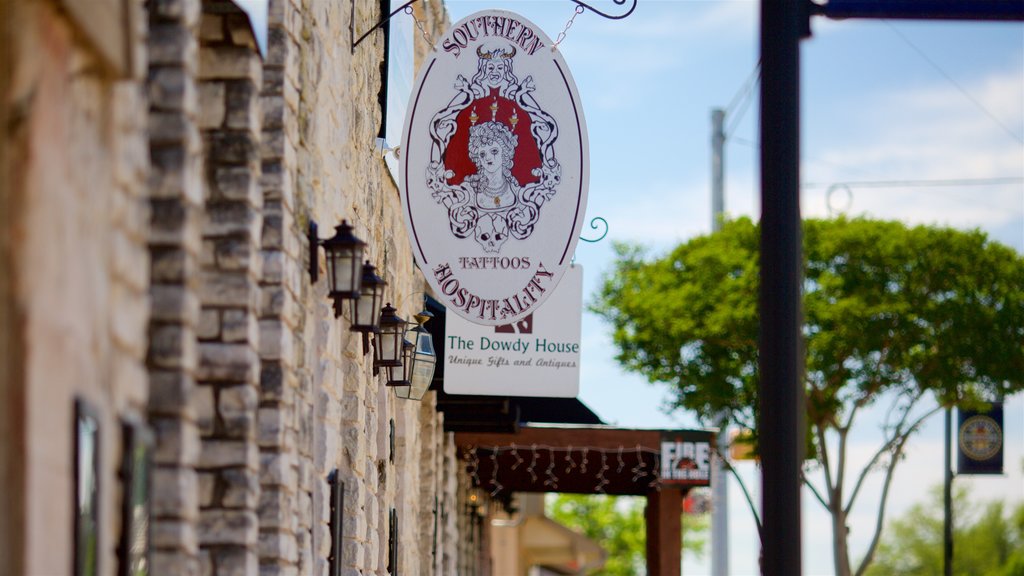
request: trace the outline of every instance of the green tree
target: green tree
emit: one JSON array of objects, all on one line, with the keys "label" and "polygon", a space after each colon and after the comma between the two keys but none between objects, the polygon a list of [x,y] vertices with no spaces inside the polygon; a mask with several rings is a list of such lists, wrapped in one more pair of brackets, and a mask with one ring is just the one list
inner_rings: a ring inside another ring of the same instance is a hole
[{"label": "green tree", "polygon": [[[616,497],[604,495],[583,495],[559,494],[547,502],[546,514],[554,520],[581,533],[600,544],[609,555],[604,568],[591,574],[605,576],[634,576],[645,573],[645,528],[644,513],[645,499],[638,497]],[[698,556],[703,554],[707,524],[707,515],[696,516],[687,514],[683,516],[683,550]]]},{"label": "green tree", "polygon": [[[992,501],[982,505],[969,501],[967,488],[958,484],[953,491],[954,547],[953,574],[967,576],[1011,576],[1024,574],[1024,503],[1017,503],[1012,515],[1008,517],[1004,512],[1006,506],[1000,501]],[[892,521],[878,548],[875,560],[866,572],[866,576],[929,576],[943,573],[943,500],[941,487],[936,487],[928,502],[915,504],[901,517]]]},{"label": "green tree", "polygon": [[[978,404],[981,398],[1009,395],[1024,388],[1024,259],[1012,249],[987,240],[984,233],[923,226],[909,228],[901,223],[844,218],[804,221],[804,277],[803,322],[809,462],[803,479],[817,500],[831,514],[836,575],[862,574],[871,562],[882,527],[889,486],[907,441],[925,419],[945,406]],[[693,410],[706,422],[723,409],[734,423],[754,431],[753,443],[757,448],[759,229],[749,218],[727,222],[719,232],[692,239],[663,256],[650,258],[637,246],[617,244],[617,259],[590,308],[611,323],[618,361],[628,370],[644,374],[653,383],[668,383],[674,392],[673,408]],[[847,545],[847,518],[871,471],[882,470],[883,483],[871,545],[854,573]],[[867,466],[848,471],[847,440],[859,415],[882,402],[890,403],[880,444]],[[813,471],[820,473],[819,482],[810,481]]]}]

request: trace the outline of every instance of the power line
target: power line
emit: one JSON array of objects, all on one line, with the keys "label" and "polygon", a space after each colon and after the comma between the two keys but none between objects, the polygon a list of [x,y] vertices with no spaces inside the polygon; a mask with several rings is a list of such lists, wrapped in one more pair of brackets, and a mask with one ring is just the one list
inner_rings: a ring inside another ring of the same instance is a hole
[{"label": "power line", "polygon": [[978,108],[983,112],[1012,138],[1024,146],[1024,139],[1009,128],[994,114],[975,98],[961,85],[947,73],[920,48],[916,45],[905,35],[891,23],[886,20],[882,20],[886,25],[932,67]]},{"label": "power line", "polygon": [[995,177],[993,178],[958,179],[896,180],[852,181],[832,182],[828,183],[812,182],[802,184],[801,188],[823,188],[836,186],[881,188],[904,187],[931,187],[954,186],[991,186],[1024,183],[1024,178],[1018,177]]}]

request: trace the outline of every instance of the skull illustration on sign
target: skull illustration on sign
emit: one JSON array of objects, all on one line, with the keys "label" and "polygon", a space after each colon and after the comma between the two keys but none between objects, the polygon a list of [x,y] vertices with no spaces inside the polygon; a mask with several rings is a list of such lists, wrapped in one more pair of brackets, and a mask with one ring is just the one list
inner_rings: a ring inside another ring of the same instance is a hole
[{"label": "skull illustration on sign", "polygon": [[496,253],[500,252],[501,247],[508,238],[508,225],[504,218],[499,214],[484,214],[478,219],[474,234],[476,241],[482,246],[485,252],[492,253]]}]

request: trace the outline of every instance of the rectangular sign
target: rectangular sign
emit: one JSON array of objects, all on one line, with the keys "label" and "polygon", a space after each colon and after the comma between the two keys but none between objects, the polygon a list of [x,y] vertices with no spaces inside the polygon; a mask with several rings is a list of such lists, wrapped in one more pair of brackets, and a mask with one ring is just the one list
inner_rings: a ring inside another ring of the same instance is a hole
[{"label": "rectangular sign", "polygon": [[662,432],[660,456],[660,479],[663,486],[677,485],[682,486],[709,486],[711,477],[711,443],[714,437],[710,432],[692,431]]},{"label": "rectangular sign", "polygon": [[994,475],[1003,474],[1003,407],[1001,402],[992,402],[990,410],[983,412],[958,409],[958,421],[957,434],[958,456],[957,475]]},{"label": "rectangular sign", "polygon": [[567,269],[563,277],[545,303],[531,315],[511,325],[488,326],[472,323],[455,314],[449,314],[446,319],[444,390],[450,394],[495,395],[549,397],[576,397],[579,390],[579,375],[582,307],[582,268],[577,264]]}]

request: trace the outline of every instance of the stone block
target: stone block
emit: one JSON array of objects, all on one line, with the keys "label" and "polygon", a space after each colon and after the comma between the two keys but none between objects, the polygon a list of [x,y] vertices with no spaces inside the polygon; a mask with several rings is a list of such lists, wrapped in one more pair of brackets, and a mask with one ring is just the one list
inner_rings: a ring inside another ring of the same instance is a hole
[{"label": "stone block", "polygon": [[199,490],[199,502],[200,508],[210,508],[216,504],[216,496],[218,476],[218,472],[198,472]]},{"label": "stone block", "polygon": [[[276,564],[261,563],[259,576],[299,576],[298,567],[289,565],[285,566]],[[326,567],[322,576],[327,576]]]},{"label": "stone block", "polygon": [[262,129],[265,133],[272,130],[283,130],[286,107],[283,94],[277,93],[264,94],[260,99],[261,123]]},{"label": "stone block", "polygon": [[263,204],[262,193],[259,186],[259,175],[247,165],[243,166],[233,166],[219,166],[214,169],[215,197],[219,199],[244,202],[257,208]]},{"label": "stone block", "polygon": [[260,158],[264,161],[282,158],[285,156],[285,152],[287,137],[284,131],[277,130],[269,132],[264,132],[260,147]]},{"label": "stone block", "polygon": [[268,28],[267,41],[267,53],[264,62],[267,67],[285,67],[288,61],[293,45],[287,33],[283,28],[275,27]]},{"label": "stone block", "polygon": [[250,548],[233,547],[218,548],[214,549],[211,553],[217,568],[217,576],[250,576],[257,573],[259,567],[258,562],[258,557],[254,546]]},{"label": "stone block", "polygon": [[201,340],[212,340],[219,339],[220,335],[220,310],[216,309],[203,309],[199,316],[199,321],[197,329],[197,337]]},{"label": "stone block", "polygon": [[246,15],[239,13],[227,14],[227,26],[231,41],[237,46],[242,46],[254,51],[257,49],[257,43],[248,19]]},{"label": "stone block", "polygon": [[[197,154],[200,149],[198,139],[193,145],[190,141],[160,146],[151,146],[150,150],[151,168],[148,186],[151,197],[160,198],[189,199],[198,204],[202,199],[202,190],[199,178],[200,159]],[[191,130],[188,138],[192,137]]]},{"label": "stone block", "polygon": [[195,387],[194,381],[185,373],[181,371],[151,371],[149,375],[149,409],[150,415],[173,416],[186,418],[190,419],[194,417],[194,409],[191,405],[191,400]]},{"label": "stone block", "polygon": [[233,131],[215,131],[207,134],[207,147],[209,159],[217,163],[234,164],[248,164],[256,162],[260,159],[257,139],[248,131],[231,130]]},{"label": "stone block", "polygon": [[202,448],[198,466],[203,469],[211,469],[231,467],[247,467],[255,470],[259,462],[259,457],[256,444],[249,442],[234,440],[203,439]]},{"label": "stone block", "polygon": [[254,257],[255,243],[244,237],[242,238],[233,236],[216,239],[214,246],[216,265],[220,270],[246,273],[257,267]]},{"label": "stone block", "polygon": [[260,374],[260,402],[284,402],[286,393],[284,368],[276,363],[262,363]]},{"label": "stone block", "polygon": [[260,332],[259,343],[260,357],[264,360],[279,360],[285,368],[292,365],[294,361],[292,335],[291,331],[280,322],[274,318],[269,320],[260,320],[259,325]]},{"label": "stone block", "polygon": [[254,313],[248,310],[234,309],[228,309],[223,312],[222,337],[224,342],[229,343],[248,343],[255,346],[258,341],[259,335],[258,325]]},{"label": "stone block", "polygon": [[220,128],[224,123],[227,113],[225,97],[226,87],[223,82],[206,81],[198,83],[199,108],[199,128],[206,130]]},{"label": "stone block", "polygon": [[251,79],[261,83],[261,61],[252,48],[244,47],[216,46],[217,47],[204,46],[199,49],[199,78],[204,79]]},{"label": "stone block", "polygon": [[187,27],[193,25],[198,21],[201,11],[200,4],[200,0],[150,0],[147,5],[150,9],[151,13],[151,17],[157,20],[168,20],[177,22]]},{"label": "stone block", "polygon": [[197,43],[186,28],[176,22],[151,24],[149,29],[148,54],[150,67],[157,65],[188,65],[196,56]]},{"label": "stone block", "polygon": [[200,576],[200,570],[199,562],[196,556],[182,551],[154,549],[150,552],[151,570],[150,574],[172,574],[176,576]]},{"label": "stone block", "polygon": [[203,13],[200,22],[199,36],[202,41],[209,42],[215,42],[225,40],[224,20],[224,16],[216,14]]},{"label": "stone block", "polygon": [[[206,509],[201,511],[198,524],[198,532],[200,544],[205,547],[209,546],[228,545],[246,546],[258,542],[258,522],[255,512],[242,510]],[[224,567],[221,562],[222,558],[218,556],[218,551],[214,551],[216,565],[218,569],[218,574],[222,574]],[[242,572],[243,575],[254,573],[257,566],[253,565],[253,572]]]},{"label": "stone block", "polygon": [[190,118],[177,111],[162,111],[157,109],[149,112],[149,131],[151,144],[158,146],[160,145],[175,144],[183,141],[187,138],[190,127]]},{"label": "stone block", "polygon": [[291,530],[291,518],[294,501],[293,493],[285,487],[261,485],[258,509],[260,526],[261,530],[272,530],[276,529],[285,530]]},{"label": "stone block", "polygon": [[154,321],[172,323],[178,323],[186,325],[192,324],[199,315],[200,308],[197,294],[183,285],[163,284],[150,286],[151,317]]},{"label": "stone block", "polygon": [[287,532],[265,530],[260,532],[259,537],[259,552],[261,559],[268,560],[274,560],[294,564],[298,559],[298,550],[295,536]]},{"label": "stone block", "polygon": [[200,220],[194,208],[176,198],[165,199],[161,198],[154,198],[150,205],[149,240],[151,245],[176,245],[180,246],[185,244],[185,237],[189,232],[190,227],[197,232]]},{"label": "stone block", "polygon": [[266,94],[277,94],[281,93],[286,83],[285,72],[281,67],[269,65],[265,60],[263,72],[263,80],[261,86],[261,93]]},{"label": "stone block", "polygon": [[198,549],[198,543],[195,529],[190,523],[177,520],[161,520],[152,523],[151,532],[151,544],[154,549],[189,551],[195,553]]},{"label": "stone block", "polygon": [[259,376],[259,360],[255,352],[248,344],[228,344],[212,342],[204,342],[199,345],[199,355],[200,361],[197,373],[197,379],[202,382],[215,382],[256,383]]},{"label": "stone block", "polygon": [[260,479],[261,485],[266,486],[274,485],[279,486],[284,486],[292,488],[297,488],[297,476],[295,468],[295,459],[294,455],[288,453],[266,452],[260,453]]},{"label": "stone block", "polygon": [[216,411],[215,390],[214,386],[204,385],[198,385],[192,395],[194,399],[192,403],[195,412],[196,424],[200,433],[203,438],[209,437],[215,432],[217,415]]},{"label": "stone block", "polygon": [[278,284],[282,283],[284,276],[284,267],[286,263],[285,253],[274,250],[261,250],[262,270],[263,273],[261,279],[262,283]]},{"label": "stone block", "polygon": [[228,115],[227,116],[227,128],[250,131],[253,135],[259,134],[261,130],[260,113],[260,102],[257,88],[258,84],[249,79],[231,81],[227,83],[227,91],[226,98]]},{"label": "stone block", "polygon": [[151,418],[150,422],[156,437],[155,448],[153,452],[153,461],[158,465],[178,466],[194,464],[197,460],[200,450],[199,433],[194,423],[178,418]]},{"label": "stone block", "polygon": [[254,308],[259,296],[259,288],[256,284],[247,274],[240,272],[228,272],[204,271],[199,274],[200,281],[199,292],[201,301],[204,306],[212,306]]},{"label": "stone block", "polygon": [[193,330],[186,326],[175,324],[151,324],[149,332],[149,345],[148,360],[151,366],[163,369],[190,369],[196,365],[197,357],[195,336]]},{"label": "stone block", "polygon": [[218,412],[222,426],[221,431],[230,438],[251,438],[255,437],[256,411],[258,402],[256,388],[250,385],[233,386],[220,389],[219,394]]},{"label": "stone block", "polygon": [[259,496],[260,488],[256,472],[252,470],[235,468],[230,468],[222,471],[221,476],[224,488],[223,497],[220,503],[226,508],[244,508],[256,510],[259,503]]},{"label": "stone block", "polygon": [[275,406],[271,407],[262,406],[258,409],[257,418],[257,438],[259,446],[263,448],[282,447],[284,444],[284,436],[287,426],[286,415],[286,411]]},{"label": "stone block", "polygon": [[150,273],[151,281],[154,285],[167,284],[185,285],[194,277],[196,270],[196,258],[185,249],[180,247],[171,246],[169,247],[153,247],[150,251]]},{"label": "stone block", "polygon": [[197,101],[195,82],[186,72],[184,67],[178,66],[164,66],[166,67],[150,68],[149,81],[147,85],[150,106],[156,109],[166,111],[188,112],[196,109]]},{"label": "stone block", "polygon": [[257,239],[261,226],[259,214],[253,206],[242,202],[218,202],[207,207],[203,231],[205,237],[212,237],[234,235],[241,236],[240,240]]},{"label": "stone block", "polygon": [[189,467],[170,467],[156,466],[152,471],[151,481],[152,485],[151,512],[155,518],[173,518],[185,520],[191,520],[197,518],[198,504],[197,478],[195,470]]},{"label": "stone block", "polygon": [[217,266],[216,257],[216,239],[206,239],[202,241],[200,254],[199,255],[199,265],[203,268],[214,268]]}]

